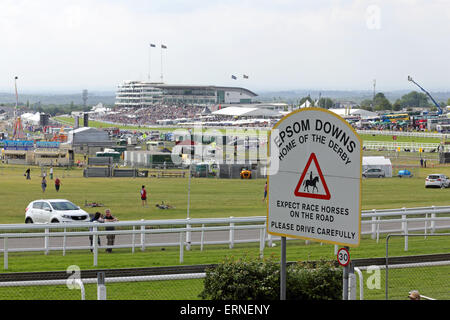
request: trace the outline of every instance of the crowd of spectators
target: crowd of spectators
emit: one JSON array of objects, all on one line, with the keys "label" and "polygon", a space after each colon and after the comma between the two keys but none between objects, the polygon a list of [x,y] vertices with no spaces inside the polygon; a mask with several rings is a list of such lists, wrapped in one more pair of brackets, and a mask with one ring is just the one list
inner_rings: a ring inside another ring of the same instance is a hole
[{"label": "crowd of spectators", "polygon": [[[216,126],[234,126],[257,127],[267,127],[273,125],[272,121],[268,119],[245,119],[232,116],[217,115],[213,115],[209,112],[205,112],[205,107],[195,106],[185,106],[173,105],[167,106],[156,105],[139,108],[126,107],[120,108],[116,108],[111,112],[93,115],[91,116],[93,120],[98,120],[116,124],[144,126],[165,124],[161,120],[178,120],[178,123],[189,122],[202,122],[206,125],[210,124]],[[174,124],[170,122],[166,124]]]},{"label": "crowd of spectators", "polygon": [[159,105],[157,106],[150,106],[139,108],[133,108],[127,107],[114,109],[114,111],[108,113],[95,116],[96,119],[109,122],[131,125],[156,125],[158,120],[189,118],[193,118],[203,110],[203,107],[193,106],[178,106],[174,105],[170,106]]}]

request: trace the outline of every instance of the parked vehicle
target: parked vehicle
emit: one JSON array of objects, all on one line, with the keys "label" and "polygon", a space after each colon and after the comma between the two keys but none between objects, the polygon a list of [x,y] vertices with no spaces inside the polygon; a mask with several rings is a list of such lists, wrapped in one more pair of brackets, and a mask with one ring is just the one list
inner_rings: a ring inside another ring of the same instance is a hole
[{"label": "parked vehicle", "polygon": [[243,179],[251,179],[251,170],[250,170],[247,168],[242,168],[240,174],[240,178]]},{"label": "parked vehicle", "polygon": [[26,208],[25,215],[25,223],[48,223],[71,222],[87,222],[91,220],[88,213],[68,200],[62,199],[45,199],[32,201]]},{"label": "parked vehicle", "polygon": [[425,180],[425,187],[428,188],[433,187],[444,188],[448,188],[450,185],[450,180],[446,175],[440,174],[429,174]]},{"label": "parked vehicle", "polygon": [[383,170],[375,168],[370,168],[372,169],[368,169],[364,171],[363,170],[362,177],[365,178],[383,178],[385,177],[385,173]]},{"label": "parked vehicle", "polygon": [[403,170],[399,170],[398,175],[398,177],[402,178],[403,177],[408,177],[410,178],[414,175],[411,172],[411,171],[405,169]]}]

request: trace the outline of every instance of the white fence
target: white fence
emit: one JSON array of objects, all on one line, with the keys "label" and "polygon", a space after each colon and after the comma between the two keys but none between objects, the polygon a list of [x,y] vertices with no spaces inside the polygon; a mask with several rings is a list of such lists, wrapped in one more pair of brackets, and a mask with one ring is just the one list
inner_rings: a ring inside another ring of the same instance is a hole
[{"label": "white fence", "polygon": [[[8,269],[8,254],[14,252],[27,252],[40,251],[47,254],[51,251],[62,251],[63,256],[69,250],[93,250],[93,265],[98,266],[98,250],[109,248],[129,248],[134,253],[137,248],[143,251],[148,247],[164,247],[175,246],[179,247],[179,261],[183,264],[184,256],[184,250],[190,250],[191,246],[198,245],[202,251],[205,245],[227,244],[231,250],[236,243],[259,243],[260,256],[263,256],[265,245],[271,247],[273,242],[280,239],[267,233],[265,215],[256,217],[195,219],[160,220],[126,221],[111,223],[78,223],[28,224],[20,224],[0,225],[0,245],[4,260],[4,270]],[[437,230],[450,229],[450,216],[444,216],[450,213],[450,206],[391,209],[362,211],[361,235],[369,235],[378,241],[381,234],[401,232],[405,234],[416,231],[432,234]],[[112,234],[124,237],[113,246],[99,246],[97,241],[99,236]],[[51,245],[49,240],[55,238],[60,239],[57,245]],[[117,230],[109,231],[99,230],[113,225]],[[405,236],[405,251],[408,251],[408,237]],[[87,241],[88,236],[93,236],[92,247]],[[43,246],[39,243],[38,239],[43,239]],[[153,238],[149,242],[150,234]],[[336,253],[338,246],[334,246]]]},{"label": "white fence", "polygon": [[[440,261],[436,262],[414,263],[391,265],[388,266],[389,269],[395,269],[416,268],[423,267],[442,266],[446,266],[450,265],[450,261]],[[386,265],[376,265],[378,266],[373,266],[355,267],[354,270],[358,276],[359,280],[359,300],[364,300],[364,280],[362,271],[365,271],[372,268],[375,268],[379,270],[383,270],[386,269]],[[356,284],[356,277],[354,276],[349,278],[350,279],[349,292],[350,300],[356,300],[356,291],[357,293]],[[420,295],[422,299],[429,300],[435,300],[435,299],[428,297],[429,296]]]},{"label": "white fence", "polygon": [[[107,294],[106,287],[103,285],[99,285],[98,278],[79,278],[73,279],[67,278],[69,279],[45,280],[21,281],[8,281],[0,282],[0,287],[19,287],[44,286],[65,285],[72,289],[79,289],[81,294],[81,300],[85,300],[85,284],[97,284],[97,286],[104,287],[103,290],[97,290],[97,300],[107,300]],[[173,274],[165,275],[137,276],[123,277],[105,277],[104,280],[105,285],[111,283],[120,283],[139,282],[158,281],[179,280],[198,279],[202,279],[206,277],[205,271],[200,273]]]},{"label": "white fence", "polygon": [[399,147],[401,151],[409,150],[411,152],[419,152],[421,148],[423,152],[429,152],[433,150],[437,151],[438,147],[443,149],[439,149],[446,152],[450,149],[448,145],[441,146],[440,143],[427,143],[405,142],[397,142],[375,141],[363,141],[363,148],[366,150],[391,151],[397,151]]},{"label": "white fence", "polygon": [[415,132],[401,131],[379,130],[357,130],[358,135],[359,134],[380,135],[400,136],[417,137],[425,137],[436,138],[440,139],[445,138],[445,139],[450,138],[450,134],[446,134],[431,132]]}]

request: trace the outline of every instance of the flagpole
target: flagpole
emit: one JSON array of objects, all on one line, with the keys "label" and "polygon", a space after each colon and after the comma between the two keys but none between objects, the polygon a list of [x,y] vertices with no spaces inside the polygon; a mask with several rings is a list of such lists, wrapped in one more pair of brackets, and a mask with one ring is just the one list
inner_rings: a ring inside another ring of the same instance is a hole
[{"label": "flagpole", "polygon": [[163,83],[163,53],[162,55],[163,50],[163,46],[162,44],[160,49],[161,51],[161,83]]},{"label": "flagpole", "polygon": [[150,82],[150,77],[151,61],[151,45],[150,43],[149,50],[148,66],[148,82]]}]

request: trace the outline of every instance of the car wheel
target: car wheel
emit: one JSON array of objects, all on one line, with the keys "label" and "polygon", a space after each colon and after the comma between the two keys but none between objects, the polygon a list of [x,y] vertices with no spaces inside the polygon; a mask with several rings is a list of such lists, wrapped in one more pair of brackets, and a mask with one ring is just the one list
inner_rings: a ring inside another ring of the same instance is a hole
[{"label": "car wheel", "polygon": [[51,222],[52,223],[58,223],[60,222],[56,219],[52,219]]},{"label": "car wheel", "polygon": [[33,223],[33,221],[29,216],[27,219],[26,217],[25,223],[28,224]]}]

